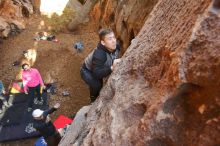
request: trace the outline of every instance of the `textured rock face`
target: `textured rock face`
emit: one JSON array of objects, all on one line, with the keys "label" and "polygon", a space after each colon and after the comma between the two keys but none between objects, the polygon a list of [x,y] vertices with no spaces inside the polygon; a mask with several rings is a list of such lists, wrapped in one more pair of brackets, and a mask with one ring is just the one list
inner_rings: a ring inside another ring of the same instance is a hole
[{"label": "textured rock face", "polygon": [[95,6],[92,11],[91,14],[99,26],[100,27],[111,27],[116,33],[118,38],[119,38],[124,50],[122,51],[124,52],[130,44],[130,41],[137,35],[153,8],[156,4],[158,0],[105,0],[100,0]]},{"label": "textured rock face", "polygon": [[35,13],[39,13],[40,15],[40,10],[41,0],[30,0],[33,6],[33,9]]},{"label": "textured rock face", "polygon": [[78,28],[78,25],[82,24],[86,22],[88,22],[89,18],[88,20],[88,14],[96,3],[98,1],[96,0],[86,0],[84,5],[82,7],[81,2],[80,4],[78,0],[70,0],[68,4],[66,5],[68,6],[74,10],[76,12],[74,17],[72,21],[68,24],[68,29],[70,30],[74,30]]},{"label": "textured rock face", "polygon": [[220,48],[220,10],[219,1],[214,1],[208,0],[204,1],[202,0],[196,1],[184,0],[180,1],[172,0],[163,1],[161,0],[152,11],[140,32],[136,38],[132,40],[130,47],[126,51],[118,68],[111,76],[105,86],[102,90],[99,98],[95,103],[81,110],[79,115],[74,119],[82,119],[80,123],[71,124],[73,125],[59,145],[66,146],[72,145],[99,146],[170,146],[188,145],[207,146],[220,145],[220,92]]},{"label": "textured rock face", "polygon": [[4,1],[0,1],[0,37],[8,37],[9,34],[15,34],[21,30],[25,28],[24,22],[23,19],[25,17],[29,17],[29,15],[33,13],[33,7],[31,3],[27,0],[28,1],[18,0],[6,0]]}]

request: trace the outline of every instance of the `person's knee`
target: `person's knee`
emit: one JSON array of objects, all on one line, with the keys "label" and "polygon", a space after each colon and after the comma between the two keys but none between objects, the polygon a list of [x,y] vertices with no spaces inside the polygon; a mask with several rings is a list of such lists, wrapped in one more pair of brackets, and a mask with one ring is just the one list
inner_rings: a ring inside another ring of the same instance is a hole
[{"label": "person's knee", "polygon": [[94,102],[98,96],[92,96],[94,95],[90,96],[91,103],[92,102]]},{"label": "person's knee", "polygon": [[102,87],[102,84],[93,84],[91,87],[93,90],[100,91]]},{"label": "person's knee", "polygon": [[86,74],[84,78],[85,82],[91,86],[95,86],[93,85],[98,83],[96,83],[96,79],[92,76],[90,74]]}]

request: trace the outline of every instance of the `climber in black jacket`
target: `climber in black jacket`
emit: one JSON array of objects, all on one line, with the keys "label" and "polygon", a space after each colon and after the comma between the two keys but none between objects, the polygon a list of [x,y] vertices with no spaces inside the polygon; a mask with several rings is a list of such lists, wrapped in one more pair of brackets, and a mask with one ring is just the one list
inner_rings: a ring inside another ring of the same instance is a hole
[{"label": "climber in black jacket", "polygon": [[110,29],[102,29],[99,31],[99,35],[100,41],[95,49],[86,57],[80,71],[82,79],[89,85],[90,91],[90,96],[91,102],[94,102],[95,100],[99,95],[99,93],[103,85],[103,78],[104,78],[110,75],[113,70],[114,70],[116,65],[121,61],[117,58],[119,57],[120,46],[117,44],[115,36],[112,30]]},{"label": "climber in black jacket", "polygon": [[51,109],[47,110],[44,111],[39,109],[35,109],[32,114],[32,115],[34,119],[33,127],[38,131],[39,131],[44,138],[47,143],[48,146],[57,146],[59,143],[61,139],[61,137],[59,133],[56,129],[52,122],[51,121],[49,115],[50,114],[57,110],[60,106],[59,102],[58,104],[57,102]]}]

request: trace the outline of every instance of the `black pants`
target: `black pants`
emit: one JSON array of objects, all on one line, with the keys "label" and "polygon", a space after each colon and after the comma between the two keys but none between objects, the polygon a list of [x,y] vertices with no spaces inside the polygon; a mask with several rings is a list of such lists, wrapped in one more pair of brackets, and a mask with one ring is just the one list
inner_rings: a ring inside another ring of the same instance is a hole
[{"label": "black pants", "polygon": [[31,107],[32,109],[33,105],[33,104],[35,96],[35,91],[37,93],[37,97],[39,101],[41,100],[40,85],[41,84],[37,85],[36,87],[28,87],[28,92],[29,98],[30,98],[28,103],[28,107]]},{"label": "black pants", "polygon": [[81,68],[80,72],[82,79],[87,83],[85,84],[89,85],[90,92],[90,96],[91,102],[94,102],[99,95],[99,93],[103,85],[103,81],[102,79],[98,79],[94,78],[91,71],[89,70],[84,66],[82,67]]}]

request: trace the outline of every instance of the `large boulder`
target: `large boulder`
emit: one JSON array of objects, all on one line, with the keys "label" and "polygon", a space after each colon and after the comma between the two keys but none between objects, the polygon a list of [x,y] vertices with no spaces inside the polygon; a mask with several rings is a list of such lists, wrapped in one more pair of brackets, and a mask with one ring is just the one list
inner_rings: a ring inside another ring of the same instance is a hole
[{"label": "large boulder", "polygon": [[69,0],[67,4],[67,7],[73,9],[73,11],[81,12],[79,11],[82,9],[83,5],[77,0]]},{"label": "large boulder", "polygon": [[125,51],[130,44],[131,40],[138,34],[144,23],[148,17],[153,8],[156,4],[158,0],[123,0],[117,1],[119,0],[100,0],[95,6],[91,12],[91,16],[93,17],[95,21],[98,25],[97,27],[100,28],[104,27],[108,27],[112,28],[115,32],[123,48],[123,52]]},{"label": "large boulder", "polygon": [[41,0],[30,0],[31,4],[32,2],[33,10],[34,12],[40,14],[40,10]]},{"label": "large boulder", "polygon": [[33,14],[33,7],[30,1],[26,0],[27,1],[19,0],[4,0],[6,1],[1,1],[0,8],[0,15],[1,13],[0,20],[0,37],[8,37],[9,34],[15,34],[19,32],[24,29],[25,29],[25,26],[23,18],[25,17],[29,17],[30,14]]},{"label": "large boulder", "polygon": [[0,37],[7,37],[10,32],[10,26],[9,25],[4,18],[0,17],[0,30],[1,32]]},{"label": "large boulder", "polygon": [[180,0],[182,1],[170,0],[159,0],[157,5],[155,6],[138,35],[133,39],[131,44],[123,56],[122,61],[110,77],[107,83],[101,91],[100,96],[83,114],[83,127],[73,123],[70,129],[59,145],[66,146],[91,146],[132,146],[136,145],[141,146],[176,146],[181,145],[214,146],[220,144],[220,131],[219,127],[220,123],[220,80],[219,76],[220,72],[220,10],[219,0],[215,0],[214,3],[210,0],[202,1]]},{"label": "large boulder", "polygon": [[72,20],[71,21],[68,25],[68,29],[71,30],[75,30],[79,27],[78,26],[86,22],[88,22],[89,18],[89,13],[92,9],[96,3],[98,1],[96,0],[86,0],[85,4],[83,6],[79,6],[81,5],[78,0],[71,0],[67,5],[68,7],[69,5],[71,9],[72,7],[75,12],[75,15],[74,15]]},{"label": "large boulder", "polygon": [[14,18],[14,19],[23,17],[27,17],[30,15],[28,14],[33,14],[33,7],[30,1],[26,0],[27,1],[19,0],[5,0],[7,1],[3,1],[1,5],[0,10],[1,16],[3,16],[7,18]]}]

